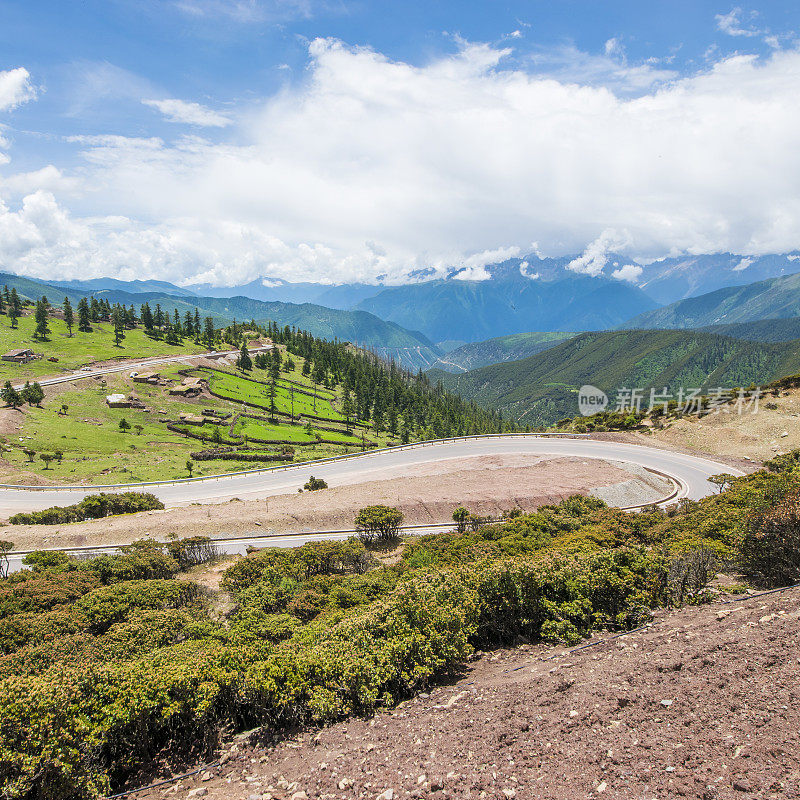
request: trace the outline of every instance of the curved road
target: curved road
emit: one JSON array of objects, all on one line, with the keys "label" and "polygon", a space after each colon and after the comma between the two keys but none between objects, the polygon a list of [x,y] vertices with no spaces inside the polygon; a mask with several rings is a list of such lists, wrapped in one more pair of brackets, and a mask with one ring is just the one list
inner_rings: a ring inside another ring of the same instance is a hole
[{"label": "curved road", "polygon": [[513,454],[611,460],[634,464],[668,476],[678,484],[678,492],[670,500],[686,497],[698,499],[713,492],[715,487],[706,480],[712,475],[723,472],[741,475],[740,471],[710,459],[645,446],[580,438],[557,438],[532,434],[497,435],[432,442],[377,451],[341,458],[223,476],[177,481],[171,483],[73,487],[24,487],[0,486],[0,516],[78,502],[84,496],[101,491],[141,490],[155,493],[168,508],[197,503],[224,502],[232,498],[254,499],[295,492],[311,474],[326,480],[330,486],[352,485],[382,478],[384,473],[401,477],[404,470],[438,461],[475,456]]}]

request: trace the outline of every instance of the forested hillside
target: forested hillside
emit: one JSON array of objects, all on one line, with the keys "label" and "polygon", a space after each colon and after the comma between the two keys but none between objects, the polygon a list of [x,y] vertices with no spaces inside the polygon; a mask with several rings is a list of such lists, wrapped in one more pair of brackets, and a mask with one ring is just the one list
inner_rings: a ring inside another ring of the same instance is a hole
[{"label": "forested hillside", "polygon": [[524,425],[546,425],[577,413],[577,390],[581,385],[592,384],[604,390],[613,400],[617,389],[634,388],[678,391],[679,387],[706,388],[748,386],[800,371],[800,341],[771,344],[739,340],[712,334],[686,331],[633,331],[585,333],[527,359],[488,366],[463,374],[451,374],[436,370],[430,373],[431,380],[440,380],[445,387],[481,404],[501,411],[504,416]]},{"label": "forested hillside", "polygon": [[716,291],[676,302],[661,308],[639,314],[618,327],[633,328],[694,328],[715,325],[755,321],[773,318],[786,318],[800,316],[800,274],[791,274],[784,276],[760,281],[743,286],[722,288]]},{"label": "forested hillside", "polygon": [[764,342],[786,342],[796,339],[800,339],[800,317],[770,318],[756,321],[715,325],[697,329],[702,332],[712,333],[741,339]]}]

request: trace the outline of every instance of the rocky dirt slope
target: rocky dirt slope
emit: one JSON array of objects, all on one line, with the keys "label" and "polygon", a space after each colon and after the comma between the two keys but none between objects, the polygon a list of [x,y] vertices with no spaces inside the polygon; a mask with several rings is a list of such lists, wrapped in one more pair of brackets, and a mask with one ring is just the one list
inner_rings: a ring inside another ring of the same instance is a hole
[{"label": "rocky dirt slope", "polygon": [[658,615],[648,628],[620,638],[606,637],[596,646],[571,650],[530,645],[481,655],[465,668],[462,676],[371,719],[354,719],[317,731],[303,731],[276,744],[259,742],[257,732],[228,745],[222,753],[222,763],[177,782],[131,795],[136,800],[194,797],[221,800],[327,800],[423,798],[545,798],[556,800],[595,797],[648,798],[799,798],[800,789],[800,589]]}]

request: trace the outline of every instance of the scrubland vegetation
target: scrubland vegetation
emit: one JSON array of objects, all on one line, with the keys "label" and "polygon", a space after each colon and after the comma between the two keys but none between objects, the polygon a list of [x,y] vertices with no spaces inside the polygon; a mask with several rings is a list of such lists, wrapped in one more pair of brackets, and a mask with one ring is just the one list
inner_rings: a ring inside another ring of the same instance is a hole
[{"label": "scrubland vegetation", "polygon": [[698,502],[685,501],[669,511],[650,509],[636,515],[614,510],[595,499],[579,497],[498,523],[405,540],[400,557],[384,563],[360,540],[311,544],[292,550],[264,549],[234,563],[224,574],[223,588],[236,600],[233,612],[220,617],[211,595],[179,570],[213,555],[206,542],[138,543],[115,555],[79,562],[63,554],[41,553],[28,556],[28,569],[0,582],[0,673],[0,762],[7,797],[91,797],[122,785],[162,752],[206,757],[222,732],[261,725],[276,729],[293,724],[315,724],[391,705],[459,667],[471,651],[511,643],[519,639],[576,642],[596,629],[622,630],[642,624],[657,606],[704,602],[710,596],[705,584],[723,566],[738,568],[759,585],[772,586],[800,580],[797,534],[800,505],[800,453],[770,461],[765,470],[725,482],[725,491]]}]

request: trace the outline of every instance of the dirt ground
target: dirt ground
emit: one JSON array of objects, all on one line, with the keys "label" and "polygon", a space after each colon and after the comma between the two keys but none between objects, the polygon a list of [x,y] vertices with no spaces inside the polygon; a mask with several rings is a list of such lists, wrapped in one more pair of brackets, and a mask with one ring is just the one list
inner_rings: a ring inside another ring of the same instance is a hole
[{"label": "dirt ground", "polygon": [[405,515],[406,524],[451,522],[453,509],[462,504],[478,515],[497,515],[513,508],[532,510],[544,504],[556,502],[572,494],[593,492],[613,502],[615,496],[636,502],[651,502],[669,494],[670,486],[657,476],[605,461],[507,455],[455,459],[417,466],[408,477],[388,472],[383,480],[328,488],[320,491],[288,494],[259,500],[241,500],[212,505],[197,505],[60,526],[8,526],[1,537],[13,541],[17,550],[44,548],[127,543],[146,536],[162,540],[173,533],[179,536],[206,535],[216,538],[352,528],[354,518],[359,508],[376,503],[397,506]]},{"label": "dirt ground", "polygon": [[795,589],[736,602],[659,613],[648,628],[623,637],[601,636],[599,645],[571,651],[537,644],[479,655],[455,682],[437,686],[390,711],[296,734],[275,744],[264,743],[258,731],[229,742],[220,753],[222,763],[176,782],[130,795],[135,800],[204,797],[208,800],[398,800],[402,798],[503,798],[565,800],[594,797],[647,798],[800,798],[800,591]]},{"label": "dirt ground", "polygon": [[[672,446],[727,457],[761,462],[781,453],[800,447],[800,390],[793,389],[782,393],[779,397],[768,396],[761,399],[757,413],[721,413],[700,418],[688,417],[674,421],[665,429],[655,430],[650,434],[635,434],[636,441],[654,446]],[[767,403],[777,405],[775,409],[766,408]]]}]

